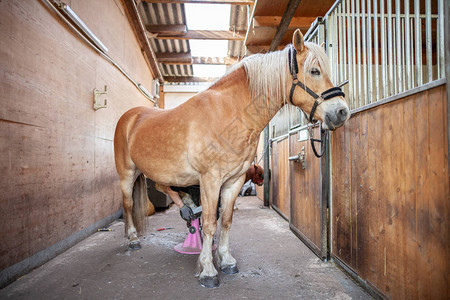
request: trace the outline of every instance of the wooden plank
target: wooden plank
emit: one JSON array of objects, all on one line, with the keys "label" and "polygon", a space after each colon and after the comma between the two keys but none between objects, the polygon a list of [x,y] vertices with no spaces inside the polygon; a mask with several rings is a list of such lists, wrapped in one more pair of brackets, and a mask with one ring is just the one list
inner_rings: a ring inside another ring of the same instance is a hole
[{"label": "wooden plank", "polygon": [[350,228],[349,205],[350,194],[349,190],[351,182],[350,170],[349,141],[348,137],[349,133],[349,129],[353,122],[353,119],[350,119],[344,128],[340,128],[333,133],[332,142],[333,140],[332,177],[332,182],[333,198],[332,202],[333,208],[333,252],[335,256],[339,257],[342,261],[348,265],[350,265],[350,259],[351,255],[350,246],[350,239],[351,235]]},{"label": "wooden plank", "polygon": [[340,257],[343,261],[349,265],[351,265],[352,251],[352,235],[351,218],[352,214],[351,207],[351,190],[352,182],[351,165],[350,138],[352,127],[356,126],[355,125],[355,121],[353,119],[352,122],[345,127],[344,131],[343,142],[345,146],[343,146],[343,159],[344,163],[342,173],[346,174],[342,187],[343,187],[343,193],[340,205],[342,205],[341,212],[341,226],[340,247],[339,249]]},{"label": "wooden plank", "polygon": [[341,165],[343,161],[342,156],[342,149],[341,151],[342,143],[342,136],[344,128],[339,128],[331,134],[331,152],[332,160],[330,174],[331,172],[331,187],[332,191],[331,198],[331,208],[330,221],[332,225],[331,250],[331,254],[338,256],[339,254],[339,241],[338,236],[340,236],[340,216],[341,214],[339,208],[341,207],[340,203],[341,199],[342,188],[341,182],[346,175],[343,171],[340,172],[339,177],[334,170],[342,170]]},{"label": "wooden plank", "polygon": [[155,54],[157,59],[159,63],[178,65],[204,64],[219,65],[231,65],[235,64],[239,59],[235,57],[192,57],[190,53],[163,53],[159,52]]},{"label": "wooden plank", "polygon": [[450,244],[449,240],[450,236],[450,219],[449,187],[445,179],[448,178],[448,170],[444,166],[448,166],[448,161],[446,146],[446,104],[445,102],[446,96],[444,87],[429,90],[428,95],[429,129],[428,133],[430,157],[429,158],[429,172],[427,176],[429,180],[429,195],[428,210],[429,214],[428,221],[429,225],[427,254],[428,260],[428,266],[431,284],[426,295],[428,299],[450,298],[450,277],[441,275],[448,273],[450,269]]},{"label": "wooden plank", "polygon": [[279,208],[279,201],[278,192],[279,188],[278,183],[278,177],[279,172],[278,161],[278,154],[279,150],[278,149],[279,147],[277,142],[273,142],[275,143],[272,143],[272,151],[271,168],[272,172],[271,173],[271,180],[272,188],[271,186],[272,196],[272,200],[271,205],[274,207]]},{"label": "wooden plank", "polygon": [[[278,27],[281,21],[282,17],[280,16],[254,16],[253,21],[254,27],[274,27],[274,28]],[[308,30],[313,21],[317,18],[315,17],[293,17],[290,22],[288,26],[288,28],[295,29],[299,28],[300,29]]]},{"label": "wooden plank", "polygon": [[160,35],[169,36],[173,36],[184,35],[188,32],[187,27],[186,25],[182,24],[180,25],[146,25],[146,30],[153,34]]},{"label": "wooden plank", "polygon": [[427,298],[427,291],[431,288],[430,271],[428,264],[428,245],[427,241],[429,232],[429,199],[430,185],[428,176],[429,174],[429,142],[428,135],[429,131],[428,127],[429,123],[428,114],[427,98],[426,93],[417,94],[415,98],[415,113],[417,117],[415,121],[416,135],[416,147],[415,151],[416,155],[415,159],[416,165],[416,188],[417,198],[416,209],[417,221],[416,225],[418,258],[417,263],[419,271],[417,281],[419,298]]},{"label": "wooden plank", "polygon": [[221,4],[242,5],[252,5],[256,2],[253,0],[142,0],[140,1],[151,3],[165,3],[186,4],[192,3],[196,4]]},{"label": "wooden plank", "polygon": [[285,217],[286,215],[289,219],[290,204],[289,193],[289,159],[288,161],[289,153],[289,139],[287,138],[283,140],[283,156],[281,161],[282,165],[283,172],[282,175],[283,193],[284,205],[283,205]]},{"label": "wooden plank", "polygon": [[[322,0],[318,1],[314,0],[302,0],[297,9],[294,16],[301,17],[311,17],[324,16],[325,14],[335,2],[335,0]],[[275,1],[271,0],[257,0],[255,7],[255,16],[282,16],[286,9],[289,0],[279,0]]]},{"label": "wooden plank", "polygon": [[403,263],[406,269],[404,278],[405,294],[405,299],[418,299],[418,288],[417,284],[418,270],[417,263],[418,259],[416,230],[417,226],[416,213],[416,204],[417,200],[416,189],[416,184],[415,180],[418,175],[415,160],[416,154],[415,150],[416,146],[415,141],[416,126],[408,126],[408,124],[416,124],[416,118],[422,117],[416,115],[415,108],[415,96],[411,96],[409,100],[404,102],[404,112],[403,117],[405,142],[404,155],[405,167],[409,164],[409,170],[405,172],[404,176],[406,201],[404,211],[405,220],[404,221],[404,235],[405,253]]},{"label": "wooden plank", "polygon": [[199,77],[178,76],[177,76],[166,76],[164,78],[166,82],[213,82],[217,80],[218,80],[218,78],[212,77],[207,78]]},{"label": "wooden plank", "polygon": [[169,63],[173,61],[180,61],[191,62],[192,57],[190,52],[182,53],[162,52],[156,52],[155,55],[158,60],[158,62],[163,63]]},{"label": "wooden plank", "polygon": [[285,11],[281,20],[277,28],[277,31],[270,45],[269,51],[275,51],[280,44],[280,43],[290,23],[292,18],[294,15],[301,0],[290,0]]},{"label": "wooden plank", "polygon": [[[192,39],[207,40],[224,40],[243,41],[245,37],[245,31],[239,31],[233,32],[235,31],[219,30],[188,30],[186,34],[172,35],[167,35],[163,33],[157,35],[155,39],[168,40],[174,39],[181,40],[188,40]],[[153,38],[155,37],[150,30],[146,32],[149,36]],[[147,25],[147,30],[149,30],[149,25]]]},{"label": "wooden plank", "polygon": [[367,145],[365,151],[363,152],[367,157],[367,167],[366,182],[368,191],[367,194],[366,203],[367,211],[363,213],[365,218],[367,218],[367,231],[361,232],[362,246],[365,251],[361,258],[363,264],[361,267],[364,278],[373,284],[376,285],[378,281],[378,277],[382,275],[379,269],[380,263],[378,259],[378,246],[380,233],[378,229],[378,216],[379,212],[378,207],[378,191],[377,170],[380,166],[377,165],[377,161],[381,151],[377,151],[373,149],[378,149],[381,134],[379,129],[380,125],[378,122],[376,113],[372,110],[367,112],[363,122],[367,129]]},{"label": "wooden plank", "polygon": [[273,184],[273,204],[278,210],[284,218],[289,219],[289,194],[288,182],[287,182],[289,174],[288,171],[288,138],[274,142],[273,155],[274,153],[273,160],[272,178]]},{"label": "wooden plank", "polygon": [[357,201],[358,193],[360,189],[360,180],[359,159],[358,155],[360,144],[359,138],[360,124],[360,116],[356,115],[353,120],[352,125],[353,125],[350,129],[350,148],[351,174],[350,197],[350,220],[349,220],[351,228],[350,244],[351,252],[351,261],[350,265],[358,271],[357,261],[358,249],[357,239],[358,223],[358,217],[357,219],[358,212]]},{"label": "wooden plank", "polygon": [[238,58],[234,57],[193,57],[192,60],[192,64],[202,64],[221,65],[232,65],[238,62]]},{"label": "wooden plank", "polygon": [[[321,159],[317,158],[314,154],[310,145],[309,146],[310,150],[310,154],[309,156],[312,172],[309,173],[307,185],[309,191],[308,196],[310,200],[310,218],[309,227],[310,234],[316,246],[321,250],[321,199],[322,195],[321,188],[321,174],[320,169]],[[320,138],[321,134],[319,127],[314,128],[315,136]],[[322,145],[318,144],[315,146],[319,147]]]},{"label": "wooden plank", "polygon": [[383,153],[386,159],[384,166],[385,172],[384,179],[386,182],[384,190],[386,191],[385,197],[386,205],[385,216],[386,254],[386,277],[385,294],[394,299],[399,299],[404,298],[403,277],[403,273],[404,267],[402,263],[402,259],[403,245],[401,236],[403,235],[403,211],[401,211],[401,205],[404,187],[403,178],[404,168],[402,164],[402,156],[404,144],[402,136],[403,132],[402,117],[403,113],[402,108],[402,102],[395,102],[386,106],[383,110],[385,117],[383,126],[384,130],[383,139]]},{"label": "wooden plank", "polygon": [[351,172],[355,171],[359,176],[359,187],[356,194],[356,202],[357,212],[355,216],[358,228],[356,236],[357,250],[356,265],[356,269],[360,275],[366,277],[370,273],[369,266],[370,266],[367,262],[370,258],[371,252],[369,228],[370,217],[368,213],[372,203],[369,202],[369,181],[370,173],[368,169],[368,159],[370,152],[368,146],[368,115],[360,115],[359,126],[360,129],[357,144],[359,148],[357,151],[353,152],[353,156],[357,157],[358,162],[356,168]]}]

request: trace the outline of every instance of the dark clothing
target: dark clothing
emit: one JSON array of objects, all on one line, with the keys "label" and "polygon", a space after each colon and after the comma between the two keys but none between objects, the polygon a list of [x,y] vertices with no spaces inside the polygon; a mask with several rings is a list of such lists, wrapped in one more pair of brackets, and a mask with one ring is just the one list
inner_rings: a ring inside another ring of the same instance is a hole
[{"label": "dark clothing", "polygon": [[189,194],[194,202],[194,203],[196,206],[200,206],[200,186],[198,185],[191,185],[193,186],[182,187],[170,186],[171,189],[176,192],[183,192]]},{"label": "dark clothing", "polygon": [[[200,186],[198,185],[191,185],[193,186],[182,187],[170,186],[171,189],[176,192],[182,192],[186,193],[190,195],[193,201],[196,206],[200,206]],[[217,220],[219,217],[219,209],[221,205],[220,196],[219,197],[218,201],[217,214]]]}]

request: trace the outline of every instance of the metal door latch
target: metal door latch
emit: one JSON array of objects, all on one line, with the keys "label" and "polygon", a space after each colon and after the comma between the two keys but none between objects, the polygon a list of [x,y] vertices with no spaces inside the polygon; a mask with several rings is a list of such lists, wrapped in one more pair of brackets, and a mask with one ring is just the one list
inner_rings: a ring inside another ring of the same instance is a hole
[{"label": "metal door latch", "polygon": [[107,94],[107,87],[105,84],[104,91],[103,93],[95,88],[93,92],[94,94],[94,103],[93,107],[95,111],[96,110],[103,108],[106,108],[107,106],[107,100],[105,99],[103,104],[100,103],[100,99],[99,99],[101,95],[106,94]]},{"label": "metal door latch", "polygon": [[291,156],[289,157],[289,161],[293,161],[302,163],[302,169],[305,169],[305,147],[303,146],[301,150],[298,154],[297,156]]}]

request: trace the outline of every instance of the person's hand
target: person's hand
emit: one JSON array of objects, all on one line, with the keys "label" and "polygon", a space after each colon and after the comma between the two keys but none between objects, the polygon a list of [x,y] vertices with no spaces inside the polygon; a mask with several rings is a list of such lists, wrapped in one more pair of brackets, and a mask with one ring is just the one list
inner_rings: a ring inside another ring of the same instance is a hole
[{"label": "person's hand", "polygon": [[186,221],[190,221],[190,220],[194,219],[194,215],[191,208],[185,205],[181,208],[180,209],[180,214],[182,218]]}]

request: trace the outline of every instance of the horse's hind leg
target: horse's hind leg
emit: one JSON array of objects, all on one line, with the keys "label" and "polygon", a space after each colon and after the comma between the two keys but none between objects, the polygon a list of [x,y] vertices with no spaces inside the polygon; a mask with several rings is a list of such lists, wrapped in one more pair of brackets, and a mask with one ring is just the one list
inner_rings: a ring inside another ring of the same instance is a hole
[{"label": "horse's hind leg", "polygon": [[120,183],[123,195],[123,203],[125,227],[125,232],[129,241],[129,248],[133,250],[137,250],[141,248],[137,233],[137,231],[133,221],[133,214],[132,216],[133,208],[133,190],[136,179],[140,174],[136,170],[127,170],[121,174],[120,179]]},{"label": "horse's hind leg", "polygon": [[245,174],[236,180],[227,182],[223,185],[222,190],[221,198],[222,214],[220,235],[218,248],[217,252],[219,260],[219,264],[222,271],[226,274],[235,274],[239,272],[236,261],[232,256],[230,252],[229,241],[229,230],[231,226],[232,222],[233,210],[235,201],[241,188],[244,183],[245,179]]}]

